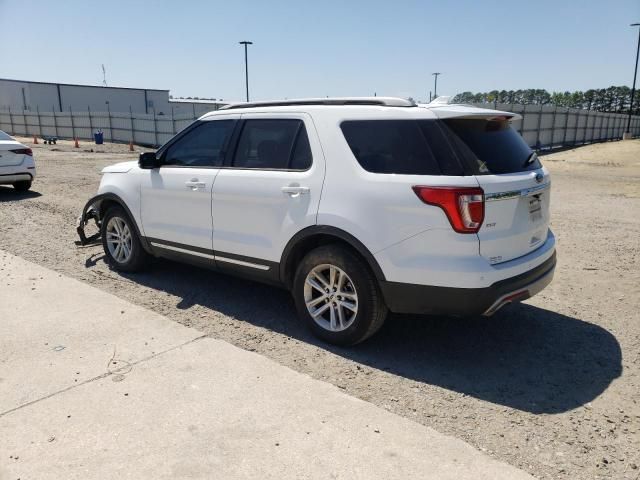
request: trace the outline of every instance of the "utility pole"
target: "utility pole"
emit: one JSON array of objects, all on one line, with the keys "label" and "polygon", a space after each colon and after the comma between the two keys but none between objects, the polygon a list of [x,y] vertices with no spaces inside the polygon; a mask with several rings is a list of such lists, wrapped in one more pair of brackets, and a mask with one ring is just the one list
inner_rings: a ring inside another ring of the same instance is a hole
[{"label": "utility pole", "polygon": [[254,43],[250,41],[241,41],[238,43],[244,45],[245,63],[245,74],[246,96],[246,101],[249,102],[249,90],[248,69],[248,53],[247,49],[248,45],[252,45]]},{"label": "utility pole", "polygon": [[[636,84],[637,73],[638,67],[638,59],[640,55],[640,28],[638,28],[638,40],[636,56],[633,84],[631,94],[628,118],[626,132],[625,132],[630,138],[631,134],[630,131],[630,127],[632,116],[634,100]],[[634,23],[629,26],[636,27],[640,27],[640,23]]]},{"label": "utility pole", "polygon": [[437,80],[439,75],[441,75],[441,72],[435,72],[431,74],[435,77],[434,80],[434,86],[433,99],[436,99],[437,97]]}]

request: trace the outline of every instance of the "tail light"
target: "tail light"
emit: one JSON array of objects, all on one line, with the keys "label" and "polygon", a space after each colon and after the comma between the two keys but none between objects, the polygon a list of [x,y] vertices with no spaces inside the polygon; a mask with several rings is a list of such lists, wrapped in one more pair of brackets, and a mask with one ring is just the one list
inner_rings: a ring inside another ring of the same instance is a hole
[{"label": "tail light", "polygon": [[10,150],[12,153],[17,154],[21,154],[31,156],[33,155],[32,150],[31,148],[25,148],[21,149],[16,149]]},{"label": "tail light", "polygon": [[456,232],[461,233],[478,233],[484,219],[484,193],[482,189],[478,187],[440,187],[412,186],[413,190],[416,194],[424,203],[440,207],[445,212],[451,225]]}]

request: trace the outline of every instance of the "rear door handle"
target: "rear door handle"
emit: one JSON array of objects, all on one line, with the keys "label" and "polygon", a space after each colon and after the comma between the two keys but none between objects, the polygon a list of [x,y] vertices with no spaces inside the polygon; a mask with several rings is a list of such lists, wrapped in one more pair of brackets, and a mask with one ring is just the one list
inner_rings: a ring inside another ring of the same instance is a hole
[{"label": "rear door handle", "polygon": [[204,189],[206,187],[206,183],[205,182],[201,182],[196,179],[192,179],[191,181],[186,181],[185,184],[186,187],[192,190]]},{"label": "rear door handle", "polygon": [[291,196],[294,197],[301,195],[304,195],[309,193],[310,191],[309,187],[299,186],[286,186],[281,188],[282,192]]}]

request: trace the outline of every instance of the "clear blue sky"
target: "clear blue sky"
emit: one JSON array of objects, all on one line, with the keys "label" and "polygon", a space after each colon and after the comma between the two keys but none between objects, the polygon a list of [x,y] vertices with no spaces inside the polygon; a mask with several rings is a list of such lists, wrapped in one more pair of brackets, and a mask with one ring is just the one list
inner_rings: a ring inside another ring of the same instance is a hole
[{"label": "clear blue sky", "polygon": [[101,63],[106,64],[109,85],[169,89],[174,96],[202,96],[235,100],[244,98],[244,56],[238,40],[253,40],[249,53],[250,88],[252,99],[290,98],[307,96],[394,95],[425,99],[433,85],[432,71],[443,72],[437,87],[440,94],[499,89],[542,88],[549,90],[572,90],[631,84],[637,34],[628,24],[640,21],[640,0],[503,0],[432,1],[406,0],[303,0],[149,1],[127,0],[85,1],[0,0],[0,77],[54,82],[100,84],[102,80]]}]

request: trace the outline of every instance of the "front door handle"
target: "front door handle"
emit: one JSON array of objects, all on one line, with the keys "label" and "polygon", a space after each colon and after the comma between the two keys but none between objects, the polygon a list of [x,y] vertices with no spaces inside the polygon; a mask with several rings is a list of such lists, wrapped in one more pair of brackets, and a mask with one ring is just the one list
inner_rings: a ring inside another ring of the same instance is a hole
[{"label": "front door handle", "polygon": [[281,188],[282,192],[291,196],[294,197],[301,195],[309,194],[310,190],[309,187],[299,186],[286,186]]},{"label": "front door handle", "polygon": [[201,182],[196,179],[192,179],[191,181],[186,181],[185,184],[186,187],[192,190],[204,189],[206,187],[206,183],[205,182]]}]

